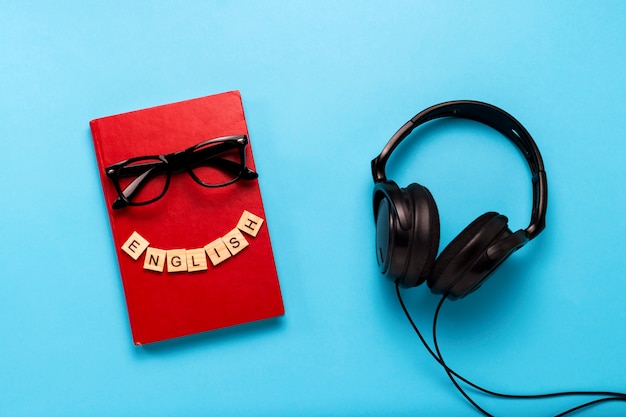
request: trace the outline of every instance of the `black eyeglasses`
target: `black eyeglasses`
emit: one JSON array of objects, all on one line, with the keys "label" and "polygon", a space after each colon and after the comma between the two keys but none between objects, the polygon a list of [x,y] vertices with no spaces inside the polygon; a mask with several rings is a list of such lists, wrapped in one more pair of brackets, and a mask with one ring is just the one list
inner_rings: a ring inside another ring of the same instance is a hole
[{"label": "black eyeglasses", "polygon": [[206,187],[221,187],[231,184],[240,179],[252,180],[257,178],[258,174],[245,166],[245,150],[248,140],[247,135],[237,135],[217,138],[200,143],[182,151],[164,155],[135,157],[111,165],[105,169],[106,175],[111,178],[118,193],[118,197],[112,204],[112,209],[119,209],[128,206],[138,206],[152,203],[161,198],[167,191],[172,173],[177,173],[185,171],[199,184]]}]

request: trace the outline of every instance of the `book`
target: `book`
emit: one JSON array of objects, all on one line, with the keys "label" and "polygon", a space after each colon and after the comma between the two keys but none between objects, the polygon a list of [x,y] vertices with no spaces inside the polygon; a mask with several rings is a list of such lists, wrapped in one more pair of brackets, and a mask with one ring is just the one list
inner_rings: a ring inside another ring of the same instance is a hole
[{"label": "book", "polygon": [[[284,312],[282,297],[258,181],[240,93],[233,91],[95,119],[90,122],[90,126],[124,292],[133,341],[137,346],[240,324],[281,316]],[[221,146],[224,137],[229,144],[235,140],[245,156],[245,170],[236,181],[220,187],[203,187],[198,181],[223,181],[215,172],[229,169],[227,158],[219,156],[205,163],[204,147],[194,153],[203,159],[184,156],[186,166],[162,162],[160,155],[171,155],[212,139]],[[133,204],[147,198],[143,194],[153,192],[152,186],[167,188],[157,200],[143,205],[125,205],[120,192]],[[118,165],[121,161],[144,156],[149,158]]]}]

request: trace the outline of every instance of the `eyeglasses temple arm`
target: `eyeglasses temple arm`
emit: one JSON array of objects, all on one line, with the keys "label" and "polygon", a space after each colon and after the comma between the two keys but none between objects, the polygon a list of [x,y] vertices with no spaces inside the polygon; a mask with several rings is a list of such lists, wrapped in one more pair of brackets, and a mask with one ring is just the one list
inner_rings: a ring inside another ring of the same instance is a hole
[{"label": "eyeglasses temple arm", "polygon": [[114,173],[119,177],[127,177],[136,176],[139,174],[146,172],[147,169],[153,169],[163,164],[161,161],[156,161],[154,162],[150,162],[121,167]]},{"label": "eyeglasses temple arm", "polygon": [[[121,191],[125,199],[128,199],[134,195],[141,187],[144,183],[144,180],[155,170],[156,166],[151,168],[139,176],[128,185],[125,189]],[[112,208],[115,209],[119,209],[125,207],[127,204],[125,200],[119,195],[113,203]]]}]

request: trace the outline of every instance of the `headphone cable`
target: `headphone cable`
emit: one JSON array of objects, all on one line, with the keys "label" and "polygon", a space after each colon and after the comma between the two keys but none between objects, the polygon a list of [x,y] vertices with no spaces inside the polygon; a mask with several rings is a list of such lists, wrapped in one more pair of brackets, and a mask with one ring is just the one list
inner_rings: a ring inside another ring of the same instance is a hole
[{"label": "headphone cable", "polygon": [[447,298],[447,294],[443,296],[436,308],[433,320],[433,343],[435,347],[435,352],[429,345],[413,320],[402,298],[398,281],[396,284],[396,293],[403,311],[409,322],[422,343],[429,353],[444,369],[457,390],[466,398],[471,405],[484,415],[490,417],[494,417],[477,404],[465,390],[460,385],[457,381],[457,379],[477,390],[489,395],[500,398],[525,400],[572,396],[601,396],[605,398],[596,399],[567,410],[554,417],[562,417],[584,408],[607,402],[616,401],[626,401],[626,393],[613,392],[609,391],[569,391],[541,394],[520,395],[512,394],[504,394],[489,390],[470,381],[456,372],[447,365],[440,351],[437,339],[436,331],[436,327],[440,311],[443,304]]}]

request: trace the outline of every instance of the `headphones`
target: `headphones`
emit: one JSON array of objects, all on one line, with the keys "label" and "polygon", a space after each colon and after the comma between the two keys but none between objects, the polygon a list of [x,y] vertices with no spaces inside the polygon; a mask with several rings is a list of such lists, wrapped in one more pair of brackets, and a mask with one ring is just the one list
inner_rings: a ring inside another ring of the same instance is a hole
[{"label": "headphones", "polygon": [[[432,106],[419,113],[398,130],[371,164],[374,183],[373,205],[376,228],[376,254],[381,273],[387,278],[403,287],[414,287],[426,281],[432,293],[446,295],[450,299],[462,298],[479,288],[486,279],[513,253],[535,237],[544,229],[547,206],[547,179],[539,149],[526,129],[508,113],[492,105],[476,101],[451,101]],[[532,176],[532,212],[529,227],[513,232],[509,229],[507,216],[493,212],[487,212],[468,225],[437,257],[440,235],[439,213],[434,198],[427,188],[414,182],[404,189],[386,178],[385,167],[388,159],[396,148],[415,128],[432,120],[449,117],[473,120],[491,127],[507,137],[523,154],[530,168]]]}]

